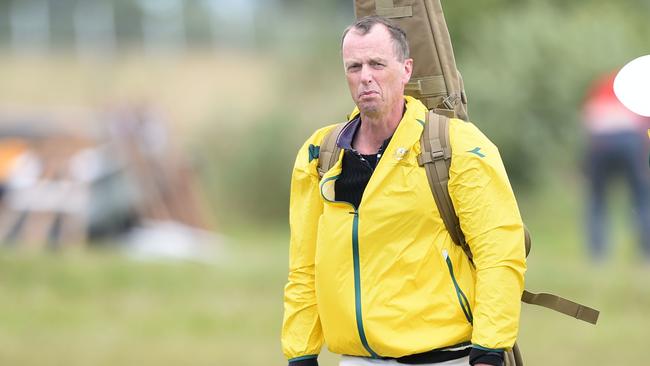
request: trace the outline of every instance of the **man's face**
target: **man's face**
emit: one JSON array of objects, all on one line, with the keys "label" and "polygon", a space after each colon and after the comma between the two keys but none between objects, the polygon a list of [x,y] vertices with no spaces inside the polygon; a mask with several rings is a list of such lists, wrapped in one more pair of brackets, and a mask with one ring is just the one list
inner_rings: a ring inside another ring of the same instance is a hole
[{"label": "man's face", "polygon": [[342,47],[342,54],[346,77],[352,98],[359,109],[365,115],[375,117],[384,115],[401,102],[403,97],[405,84],[409,81],[412,70],[412,58],[404,61],[399,61],[395,52],[393,40],[385,26],[381,24],[375,24],[367,34],[361,36],[355,29],[351,29],[345,37]]}]

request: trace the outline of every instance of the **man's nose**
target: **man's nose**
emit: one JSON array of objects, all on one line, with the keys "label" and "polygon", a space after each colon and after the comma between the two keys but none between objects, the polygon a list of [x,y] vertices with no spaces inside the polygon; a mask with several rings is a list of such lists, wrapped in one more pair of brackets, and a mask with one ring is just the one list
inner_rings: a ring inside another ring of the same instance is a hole
[{"label": "man's nose", "polygon": [[361,79],[364,84],[368,84],[372,82],[373,79],[372,72],[371,68],[366,65],[362,65],[361,72]]}]

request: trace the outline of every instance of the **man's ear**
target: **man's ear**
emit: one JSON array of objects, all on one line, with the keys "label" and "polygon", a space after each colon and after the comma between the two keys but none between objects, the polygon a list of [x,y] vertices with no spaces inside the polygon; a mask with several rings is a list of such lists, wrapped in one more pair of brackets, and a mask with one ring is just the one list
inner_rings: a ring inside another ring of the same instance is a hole
[{"label": "man's ear", "polygon": [[413,58],[409,58],[404,61],[404,84],[408,83],[411,77],[413,69]]}]

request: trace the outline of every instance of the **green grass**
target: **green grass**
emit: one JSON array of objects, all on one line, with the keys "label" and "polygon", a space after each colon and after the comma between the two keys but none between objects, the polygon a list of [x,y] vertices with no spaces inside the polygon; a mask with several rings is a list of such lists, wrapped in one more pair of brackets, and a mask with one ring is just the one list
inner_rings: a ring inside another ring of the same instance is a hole
[{"label": "green grass", "polygon": [[650,264],[641,260],[633,231],[634,219],[627,196],[620,185],[612,188],[610,198],[610,255],[606,263],[594,264],[587,258],[586,237],[584,231],[585,195],[580,178],[558,175],[555,183],[551,182],[540,192],[520,200],[522,214],[532,234],[532,250],[528,261],[527,288],[534,292],[550,292],[598,309],[601,313],[598,324],[594,326],[545,309],[523,304],[519,342],[528,365],[611,365],[642,364],[646,340],[650,338],[650,321],[646,312],[650,307],[650,287],[647,281],[650,276]]},{"label": "green grass", "polygon": [[[281,365],[285,363],[279,340],[282,315],[282,294],[287,268],[287,233],[285,227],[232,232],[218,260],[212,264],[132,261],[116,252],[103,250],[42,254],[1,251],[0,259],[0,365],[35,365],[156,365]],[[602,313],[598,326],[593,326],[544,309],[523,304],[522,323],[519,341],[528,366],[543,365],[607,365],[640,364],[644,358],[645,344],[650,337],[650,322],[646,311],[650,308],[650,269],[631,257],[617,254],[635,252],[631,240],[624,240],[622,247],[616,248],[613,261],[594,267],[583,257],[581,229],[576,218],[580,211],[578,195],[564,194],[553,188],[554,201],[547,194],[522,201],[522,209],[533,234],[534,242],[527,277],[527,287],[534,292],[552,292],[600,309]],[[323,351],[321,365],[334,366],[338,357]]]},{"label": "green grass", "polygon": [[232,249],[225,252],[223,258],[213,265],[181,263],[146,263],[130,261],[114,253],[98,251],[69,255],[32,255],[4,253],[0,260],[0,291],[4,300],[0,304],[0,364],[9,365],[252,365],[264,360],[276,359],[276,363],[282,361],[278,338],[282,312],[282,290],[286,258],[277,239],[270,243],[254,245],[244,240],[231,243]]}]

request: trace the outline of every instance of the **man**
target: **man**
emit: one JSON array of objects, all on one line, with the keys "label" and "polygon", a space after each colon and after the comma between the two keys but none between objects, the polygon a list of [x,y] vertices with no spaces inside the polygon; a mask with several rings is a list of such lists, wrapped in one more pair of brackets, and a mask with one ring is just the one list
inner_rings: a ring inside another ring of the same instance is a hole
[{"label": "man", "polygon": [[588,134],[585,166],[588,180],[589,196],[587,216],[588,242],[592,260],[599,262],[604,261],[607,253],[609,236],[607,221],[607,189],[618,176],[622,176],[628,185],[634,204],[639,245],[645,260],[650,264],[650,176],[646,162],[648,149],[646,132],[650,125],[650,119],[635,114],[622,104],[614,92],[614,81],[617,73],[612,73],[596,80],[589,91],[583,107],[583,121]]},{"label": "man", "polygon": [[462,229],[474,255],[473,265],[460,247],[454,244],[436,207],[424,169],[418,165],[419,143],[427,110],[420,101],[403,95],[413,67],[404,32],[381,17],[368,17],[358,21],[344,32],[342,40],[343,63],[350,92],[357,107],[336,142],[344,150],[337,163],[320,180],[317,170],[319,145],[333,126],[317,130],[299,151],[292,175],[290,214],[291,233],[289,278],[285,290],[285,309],[282,339],[283,349],[290,366],[317,365],[317,356],[324,342],[332,352],[344,355],[339,366],[423,364],[432,365],[502,365],[504,350],[512,347],[517,334],[525,263],[523,226],[514,197],[496,147],[471,124],[455,119],[450,122],[450,139],[453,150],[449,189]]}]

